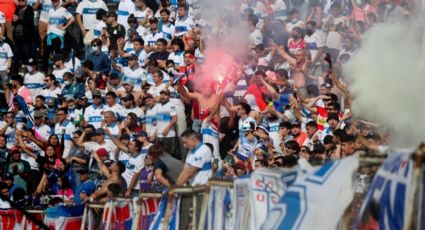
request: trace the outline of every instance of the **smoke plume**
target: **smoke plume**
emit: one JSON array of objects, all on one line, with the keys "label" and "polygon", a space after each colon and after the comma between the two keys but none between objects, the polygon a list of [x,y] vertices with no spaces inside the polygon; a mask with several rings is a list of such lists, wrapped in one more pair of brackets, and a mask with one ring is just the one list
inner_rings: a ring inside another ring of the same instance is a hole
[{"label": "smoke plume", "polygon": [[362,46],[358,53],[346,64],[345,73],[349,80],[350,89],[354,95],[353,112],[358,116],[380,124],[389,129],[391,133],[391,145],[398,147],[408,147],[417,146],[420,142],[425,141],[425,70],[425,56],[421,51],[420,30],[411,23],[400,23],[396,24],[382,24],[376,25],[366,33],[362,42]]}]

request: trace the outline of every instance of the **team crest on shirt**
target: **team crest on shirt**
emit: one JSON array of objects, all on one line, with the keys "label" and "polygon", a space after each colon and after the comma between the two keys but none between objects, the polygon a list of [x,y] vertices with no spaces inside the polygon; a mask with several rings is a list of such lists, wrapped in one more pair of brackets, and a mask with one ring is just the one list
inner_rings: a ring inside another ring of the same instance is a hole
[{"label": "team crest on shirt", "polygon": [[198,161],[202,160],[202,157],[194,157],[195,162],[196,161]]}]

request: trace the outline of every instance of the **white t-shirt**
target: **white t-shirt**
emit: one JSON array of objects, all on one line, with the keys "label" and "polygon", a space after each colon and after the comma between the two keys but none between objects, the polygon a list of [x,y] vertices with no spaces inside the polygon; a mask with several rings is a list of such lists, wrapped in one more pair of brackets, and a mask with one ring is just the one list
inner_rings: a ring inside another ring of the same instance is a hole
[{"label": "white t-shirt", "polygon": [[153,85],[149,88],[148,93],[152,95],[154,97],[155,97],[159,96],[160,92],[166,88],[166,84],[162,83],[161,84],[157,86]]},{"label": "white t-shirt", "polygon": [[7,61],[8,59],[13,57],[14,56],[13,52],[11,48],[8,43],[2,42],[0,44],[0,71],[5,71],[7,68]]},{"label": "white t-shirt", "polygon": [[323,48],[325,44],[325,41],[321,35],[320,37],[320,33],[319,31],[315,31],[311,36],[305,35],[304,40],[311,54],[311,58],[314,59],[316,56],[318,52],[319,48]]},{"label": "white t-shirt", "polygon": [[111,107],[109,105],[105,105],[103,111],[106,112],[106,111],[110,111],[114,112],[117,119],[117,120],[121,120],[121,119],[125,118],[124,110],[122,106],[120,104],[116,103]]},{"label": "white t-shirt", "polygon": [[146,77],[142,68],[138,67],[134,69],[131,69],[131,68],[127,66],[128,67],[123,67],[121,73],[122,71],[123,77],[123,82],[130,81],[132,81],[134,84],[134,91],[141,91],[142,81],[146,81]]},{"label": "white t-shirt", "polygon": [[262,35],[260,31],[261,30],[256,29],[256,30],[252,32],[249,36],[249,42],[250,46],[255,46],[262,43],[263,42],[262,39],[263,41]]},{"label": "white t-shirt", "polygon": [[126,165],[126,169],[122,175],[128,185],[130,185],[132,179],[135,173],[140,172],[140,171],[144,166],[145,155],[141,153],[140,153],[136,155],[138,156],[130,156],[128,160]]},{"label": "white t-shirt", "polygon": [[212,154],[210,148],[204,144],[201,143],[201,144],[194,149],[188,152],[186,160],[186,164],[194,167],[199,168],[199,171],[191,178],[189,182],[191,186],[205,185],[208,181],[209,179],[212,175]]},{"label": "white t-shirt", "polygon": [[93,28],[93,32],[94,38],[98,38],[101,34],[104,28],[105,30],[107,26],[105,22],[101,20],[96,20],[94,23]]},{"label": "white t-shirt", "polygon": [[91,157],[92,160],[93,158],[93,157],[92,153],[97,151],[98,149],[103,148],[107,151],[109,156],[108,158],[115,161],[115,155],[114,153],[117,147],[112,143],[107,142],[105,141],[104,143],[100,144],[96,143],[98,142],[93,142],[92,141],[84,143],[85,150]]},{"label": "white t-shirt", "polygon": [[[168,126],[171,121],[173,116],[177,116],[176,108],[174,103],[170,101],[165,104],[158,104],[156,119],[157,121],[157,137],[164,137],[162,133],[167,126]],[[175,137],[176,135],[174,127],[171,127],[166,137]]]},{"label": "white t-shirt", "polygon": [[169,23],[171,22],[167,23],[167,25],[164,25],[163,23],[161,30],[162,35],[163,33],[163,38],[164,38],[169,41],[174,37],[175,30],[175,26],[171,23]]},{"label": "white t-shirt", "polygon": [[136,9],[134,2],[130,0],[120,0],[120,2],[118,6],[117,14],[118,14],[117,22],[125,27],[126,31],[129,29],[129,24],[128,26],[127,20],[130,14],[134,14],[134,13]]},{"label": "white t-shirt", "polygon": [[48,16],[49,19],[48,24],[48,29],[47,33],[53,33],[55,34],[63,37],[65,34],[65,30],[62,30],[56,27],[59,25],[65,25],[67,21],[73,17],[64,7],[59,6],[56,9],[52,7],[49,11]]},{"label": "white t-shirt", "polygon": [[60,96],[61,92],[61,89],[58,87],[53,88],[55,89],[50,89],[46,88],[41,91],[40,94],[41,95],[45,97],[46,101],[46,102],[51,98],[56,98],[54,99],[58,98],[58,93]]},{"label": "white t-shirt", "polygon": [[49,19],[49,12],[52,7],[53,7],[52,4],[51,0],[42,0],[41,3],[41,9],[40,18],[39,20],[43,22],[48,23]]},{"label": "white t-shirt", "polygon": [[80,2],[76,10],[76,13],[81,15],[82,17],[83,24],[86,29],[94,29],[97,20],[96,19],[96,14],[99,9],[103,9],[108,12],[107,6],[104,1],[98,0],[85,0],[81,2]]},{"label": "white t-shirt", "polygon": [[178,17],[175,22],[175,36],[181,36],[185,35],[188,31],[192,30],[195,26],[195,24],[191,16],[186,16],[182,18],[180,18]]},{"label": "white t-shirt", "polygon": [[184,59],[184,51],[179,51],[177,52],[173,52],[169,54],[168,59],[168,60],[172,60],[175,64],[175,66],[185,66]]},{"label": "white t-shirt", "polygon": [[139,122],[143,121],[145,116],[144,113],[144,111],[139,107],[136,107],[128,109],[124,108],[124,113],[126,116],[130,113],[132,113],[136,114]]},{"label": "white t-shirt", "polygon": [[52,72],[52,73],[55,77],[57,82],[58,81],[62,86],[64,82],[64,81],[63,77],[64,73],[68,72],[72,72],[67,68],[65,67],[61,69],[54,69]]},{"label": "white t-shirt", "polygon": [[143,37],[144,42],[145,40],[145,45],[152,46],[154,47],[156,45],[156,41],[160,38],[163,38],[163,33],[158,32],[154,32],[150,31]]},{"label": "white t-shirt", "polygon": [[153,108],[147,108],[146,112],[145,121],[146,131],[148,135],[148,137],[151,137],[155,135],[157,131],[156,118],[158,106],[158,104],[155,104]]},{"label": "white t-shirt", "polygon": [[74,64],[72,58],[71,58],[66,62],[64,64],[66,68],[70,70],[70,72],[75,73],[77,69],[78,70],[81,66],[81,60],[76,57],[74,57]]},{"label": "white t-shirt", "polygon": [[32,100],[34,101],[37,95],[38,96],[40,94],[43,89],[44,85],[44,79],[45,77],[43,73],[37,71],[35,74],[32,74],[28,73],[24,75],[24,84],[30,91],[32,96],[33,96]]},{"label": "white t-shirt", "polygon": [[70,148],[72,141],[72,137],[74,130],[75,132],[75,127],[73,123],[72,124],[69,120],[65,120],[62,124],[60,123],[56,123],[54,131],[54,133],[58,136],[59,140],[61,140],[62,134],[62,129],[65,128],[64,143],[64,147],[65,145],[64,151],[62,157],[65,158],[68,156],[70,149]]},{"label": "white t-shirt", "polygon": [[84,118],[88,123],[92,125],[97,129],[101,127],[103,117],[102,114],[104,107],[105,106],[101,105],[98,107],[97,108],[95,104],[93,104],[86,108],[86,109],[84,112]]}]

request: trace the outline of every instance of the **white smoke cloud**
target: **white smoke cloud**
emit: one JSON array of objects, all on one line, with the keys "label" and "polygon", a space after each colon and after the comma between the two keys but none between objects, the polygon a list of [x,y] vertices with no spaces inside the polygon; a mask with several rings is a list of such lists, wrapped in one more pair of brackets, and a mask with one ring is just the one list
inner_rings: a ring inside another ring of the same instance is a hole
[{"label": "white smoke cloud", "polygon": [[376,25],[369,31],[365,35],[362,43],[362,47],[356,55],[348,62],[344,71],[350,82],[349,87],[355,97],[353,103],[353,112],[358,116],[381,124],[391,131],[391,145],[398,147],[416,146],[425,139],[425,56],[421,49],[421,37],[420,30],[411,24],[400,23],[398,24],[382,24]]}]

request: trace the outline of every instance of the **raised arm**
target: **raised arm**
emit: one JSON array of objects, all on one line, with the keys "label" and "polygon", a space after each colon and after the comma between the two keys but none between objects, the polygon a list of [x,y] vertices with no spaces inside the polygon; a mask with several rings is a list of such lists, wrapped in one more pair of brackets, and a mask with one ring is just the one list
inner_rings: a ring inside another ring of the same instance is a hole
[{"label": "raised arm", "polygon": [[196,93],[192,93],[187,91],[183,85],[181,81],[178,85],[178,90],[181,95],[181,96],[192,99],[196,99],[197,97]]},{"label": "raised arm", "polygon": [[127,146],[124,145],[119,141],[112,135],[111,134],[109,129],[108,128],[104,128],[104,129],[106,133],[110,137],[112,142],[120,149],[125,152],[128,152],[129,151]]},{"label": "raised arm", "polygon": [[264,78],[261,78],[261,80],[263,84],[266,88],[268,92],[272,97],[273,99],[278,100],[280,96],[278,92],[269,84],[266,82]]}]

